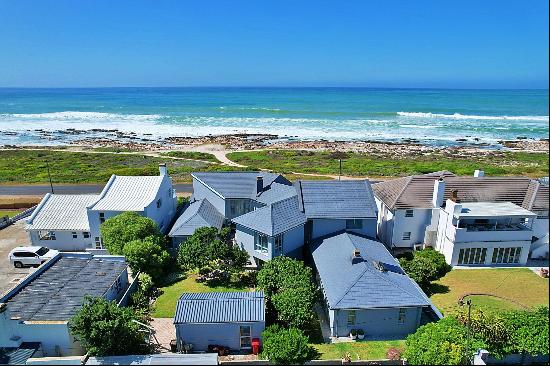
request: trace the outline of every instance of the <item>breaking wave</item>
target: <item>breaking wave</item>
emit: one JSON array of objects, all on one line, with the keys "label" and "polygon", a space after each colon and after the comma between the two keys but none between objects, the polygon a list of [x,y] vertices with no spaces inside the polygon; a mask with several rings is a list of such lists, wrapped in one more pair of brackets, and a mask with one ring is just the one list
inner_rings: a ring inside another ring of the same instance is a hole
[{"label": "breaking wave", "polygon": [[534,121],[549,121],[549,116],[494,116],[472,115],[465,115],[458,113],[451,114],[447,114],[424,112],[397,112],[398,116],[406,117],[421,118],[441,118],[467,120],[511,120]]}]

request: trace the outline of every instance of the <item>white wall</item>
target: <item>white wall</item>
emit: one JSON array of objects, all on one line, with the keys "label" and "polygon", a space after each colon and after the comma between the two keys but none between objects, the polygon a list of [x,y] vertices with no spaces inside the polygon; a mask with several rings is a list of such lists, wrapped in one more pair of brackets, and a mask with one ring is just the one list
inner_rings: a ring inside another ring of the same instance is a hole
[{"label": "white wall", "polygon": [[[411,248],[416,244],[422,244],[424,241],[424,236],[426,228],[430,224],[432,215],[432,208],[428,209],[413,209],[413,217],[406,217],[406,210],[402,209],[395,210],[392,220],[393,220],[392,245],[397,247],[404,248]],[[403,232],[411,232],[411,240],[403,240]]]},{"label": "white wall", "polygon": [[82,231],[75,231],[77,235],[77,238],[73,238],[73,231],[53,230],[55,234],[56,240],[40,240],[39,234],[39,230],[27,230],[32,245],[37,246],[42,246],[61,251],[83,251],[92,246],[93,239],[91,234],[89,231],[89,237],[85,239]]}]

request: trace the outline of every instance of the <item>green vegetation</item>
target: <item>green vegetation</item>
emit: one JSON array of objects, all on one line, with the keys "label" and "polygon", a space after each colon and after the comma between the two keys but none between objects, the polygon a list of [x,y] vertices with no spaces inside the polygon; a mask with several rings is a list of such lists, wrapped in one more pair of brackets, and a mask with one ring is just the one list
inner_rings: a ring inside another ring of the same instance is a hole
[{"label": "green vegetation", "polygon": [[148,236],[141,240],[134,240],[126,243],[123,249],[123,253],[130,267],[134,273],[142,272],[148,274],[153,280],[157,281],[163,274],[170,260],[170,256],[165,247],[165,241],[163,237],[159,236]]},{"label": "green vegetation", "polygon": [[162,234],[160,231],[156,222],[151,219],[142,216],[135,212],[128,211],[110,218],[100,225],[100,229],[104,244],[111,255],[122,255],[126,244],[136,240],[142,240],[151,236],[161,238]]},{"label": "green vegetation", "polygon": [[332,360],[344,358],[348,354],[352,360],[375,360],[384,359],[387,357],[387,353],[391,348],[404,349],[405,341],[401,340],[393,340],[389,341],[368,341],[346,342],[326,344],[316,344],[312,345],[318,353],[318,358],[324,360]]},{"label": "green vegetation", "polygon": [[170,175],[175,182],[187,182],[191,181],[190,173],[194,171],[220,171],[243,170],[243,168],[238,168],[217,164],[211,164],[198,161],[155,157],[137,154],[127,154],[61,151],[35,150],[2,150],[0,154],[0,184],[23,183],[49,183],[46,164],[49,164],[52,179],[53,183],[106,183],[112,174],[123,175],[158,175],[158,163],[167,162]]},{"label": "green vegetation", "polygon": [[248,287],[233,284],[222,286],[209,286],[196,282],[197,274],[189,274],[185,279],[168,286],[160,288],[162,294],[156,299],[154,307],[153,317],[157,317],[166,318],[174,316],[177,302],[183,292],[188,292],[193,293],[216,292],[248,291]]},{"label": "green vegetation", "polygon": [[188,151],[170,151],[168,152],[161,153],[161,155],[166,156],[194,160],[198,160],[207,161],[215,163],[219,163],[219,160],[212,154],[200,152]]},{"label": "green vegetation", "polygon": [[0,218],[7,216],[11,218],[12,217],[24,211],[23,209],[19,210],[0,210]]},{"label": "green vegetation", "polygon": [[[547,176],[549,171],[548,158],[548,153],[496,152],[488,155],[482,154],[461,157],[453,155],[452,151],[446,150],[423,155],[417,154],[405,155],[401,157],[390,157],[382,151],[376,154],[355,153],[349,152],[344,154],[342,162],[342,175],[373,176],[402,176],[416,174],[422,174],[442,170],[448,170],[460,175],[471,175],[475,169],[484,169],[486,175],[512,175]],[[339,171],[339,154],[327,151],[291,150],[265,150],[250,152],[235,152],[227,154],[228,158],[240,164],[262,168],[284,173],[293,172],[337,175]]]},{"label": "green vegetation", "polygon": [[316,354],[315,349],[308,344],[308,337],[300,330],[296,328],[284,328],[278,325],[272,325],[264,330],[262,334],[263,348],[261,357],[269,360],[271,364],[286,365],[300,365],[314,358]]},{"label": "green vegetation", "polygon": [[70,329],[75,338],[79,340],[84,348],[90,356],[108,356],[134,354],[146,354],[151,351],[145,342],[144,335],[140,330],[140,326],[132,320],[146,322],[146,319],[140,316],[138,312],[129,307],[118,307],[115,301],[108,301],[101,297],[95,298],[87,297],[84,304],[74,316],[70,319]]},{"label": "green vegetation", "polygon": [[431,248],[426,248],[428,249],[413,252],[408,258],[404,257],[399,260],[401,266],[404,270],[425,292],[429,292],[431,282],[439,279],[451,270],[451,268],[446,262],[443,254]]},{"label": "green vegetation", "polygon": [[445,314],[458,311],[458,302],[461,297],[470,293],[497,295],[511,301],[507,301],[485,296],[480,297],[476,296],[471,297],[473,306],[488,311],[500,311],[512,308],[521,308],[513,302],[529,307],[535,307],[539,305],[549,305],[549,291],[548,280],[538,276],[530,270],[525,268],[509,268],[505,269],[455,269],[433,284],[430,289],[432,302]]}]

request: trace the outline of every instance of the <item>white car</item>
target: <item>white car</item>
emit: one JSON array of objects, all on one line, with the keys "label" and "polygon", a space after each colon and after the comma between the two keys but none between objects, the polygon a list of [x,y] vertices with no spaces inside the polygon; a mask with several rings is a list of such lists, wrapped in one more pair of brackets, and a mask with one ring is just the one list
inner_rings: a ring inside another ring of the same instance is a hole
[{"label": "white car", "polygon": [[17,268],[21,268],[25,266],[32,266],[37,267],[59,253],[57,250],[49,249],[45,247],[35,246],[21,246],[13,249],[9,254],[9,259],[12,264]]}]

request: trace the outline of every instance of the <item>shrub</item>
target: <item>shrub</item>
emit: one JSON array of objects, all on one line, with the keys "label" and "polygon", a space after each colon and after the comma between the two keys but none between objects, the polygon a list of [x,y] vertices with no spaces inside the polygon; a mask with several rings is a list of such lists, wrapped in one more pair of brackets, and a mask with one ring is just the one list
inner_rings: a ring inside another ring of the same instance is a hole
[{"label": "shrub", "polygon": [[[503,318],[500,314],[488,313],[484,313],[478,310],[472,310],[470,321],[471,332],[483,340],[486,344],[486,348],[494,357],[502,358],[506,353],[505,348],[509,341],[512,329],[506,326],[506,324]],[[462,311],[457,314],[457,319],[463,326],[468,327],[468,316],[466,312]]]},{"label": "shrub", "polygon": [[229,265],[223,260],[218,259],[212,261],[207,265],[199,269],[199,274],[197,277],[197,282],[203,282],[210,286],[224,285],[230,282],[230,272]]},{"label": "shrub", "polygon": [[396,361],[401,359],[401,351],[398,349],[394,347],[392,347],[388,349],[386,353],[386,357],[387,359]]},{"label": "shrub", "polygon": [[71,333],[80,342],[90,356],[108,356],[134,354],[146,354],[150,352],[149,346],[145,342],[144,335],[140,330],[140,326],[132,320],[144,321],[134,309],[125,307],[118,307],[115,302],[108,301],[103,298],[95,298],[87,297],[84,303],[77,313],[72,317],[69,323]]},{"label": "shrub", "polygon": [[156,223],[152,220],[142,216],[134,212],[125,212],[104,221],[100,227],[103,243],[111,255],[122,255],[125,244],[135,240],[142,240],[150,236],[162,236]]},{"label": "shrub", "polygon": [[142,240],[134,240],[125,244],[123,251],[126,260],[134,273],[141,272],[149,274],[153,280],[158,280],[162,275],[170,259],[170,257],[164,246],[164,238],[153,235]]},{"label": "shrub", "polygon": [[234,253],[238,253],[234,249],[232,245],[227,242],[227,237],[226,230],[222,229],[220,234],[216,228],[210,227],[204,227],[196,230],[187,240],[180,244],[177,261],[180,266],[185,270],[189,270],[203,267],[213,260],[220,259],[233,261]]},{"label": "shrub", "polygon": [[264,330],[262,334],[263,344],[263,349],[261,354],[262,358],[267,359],[273,364],[292,365],[302,364],[314,358],[315,353],[314,349],[310,346],[308,337],[302,333],[299,329],[293,328],[286,329],[276,325],[272,325]]},{"label": "shrub", "polygon": [[549,355],[549,308],[545,306],[529,311],[523,310],[507,312],[503,316],[506,327],[512,331],[507,345],[504,349],[509,353],[527,353],[533,355]]},{"label": "shrub", "polygon": [[400,264],[404,270],[424,291],[428,291],[431,281],[434,281],[444,276],[451,268],[445,261],[445,256],[432,248],[428,248],[423,250],[414,252],[411,260],[406,257],[403,257],[399,260]]},{"label": "shrub", "polygon": [[314,318],[312,307],[314,303],[314,293],[308,288],[289,288],[272,296],[271,300],[273,305],[277,312],[277,318],[280,323],[288,327],[294,327],[300,329],[304,329]]}]

